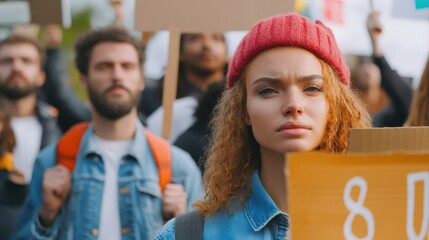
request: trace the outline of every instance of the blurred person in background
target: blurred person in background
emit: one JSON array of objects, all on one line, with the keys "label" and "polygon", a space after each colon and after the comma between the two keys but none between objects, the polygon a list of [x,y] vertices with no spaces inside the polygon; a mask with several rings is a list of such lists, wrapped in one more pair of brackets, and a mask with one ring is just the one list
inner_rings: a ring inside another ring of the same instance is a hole
[{"label": "blurred person in background", "polygon": [[[197,97],[206,91],[209,85],[214,82],[224,81],[228,59],[227,49],[224,36],[220,33],[201,33],[199,34],[182,34],[180,44],[179,72],[178,77],[177,99],[188,96],[192,96]],[[162,105],[162,97],[164,84],[164,80],[160,78],[155,87],[144,89],[142,102],[146,103],[141,106],[146,116],[150,116],[156,109]]]},{"label": "blurred person in background", "polygon": [[[176,100],[173,105],[173,120],[172,133],[169,139],[172,143],[176,140],[178,136],[189,128],[195,120],[194,113],[198,103],[197,99],[207,91],[209,85],[215,82],[219,82],[224,81],[228,60],[228,54],[224,36],[220,33],[199,33],[197,34],[182,34],[180,44],[180,53],[179,68]],[[143,112],[147,117],[147,124],[149,129],[156,134],[160,135],[162,131],[163,116],[162,99],[164,84],[164,79],[159,79],[154,87],[149,87],[143,92],[141,108]]]},{"label": "blurred person in background", "polygon": [[[412,98],[412,88],[410,84],[405,82],[390,66],[385,58],[379,42],[383,29],[378,12],[372,12],[368,17],[367,24],[367,28],[371,42],[373,51],[372,56],[373,62],[366,62],[359,66],[353,71],[352,80],[352,87],[359,92],[361,99],[366,105],[372,117],[374,127],[398,127],[403,125],[408,115],[409,110]],[[386,101],[386,93],[389,101]]]},{"label": "blurred person in background", "polygon": [[57,124],[56,111],[45,102],[37,97],[37,91],[43,84],[45,80],[45,73],[42,68],[44,59],[44,52],[37,42],[31,38],[17,35],[11,35],[0,42],[0,97],[4,99],[5,106],[11,117],[11,123],[16,139],[16,146],[14,150],[15,168],[24,174],[26,183],[30,183],[34,162],[39,150],[58,139],[61,134],[61,132]]},{"label": "blurred person in background", "polygon": [[[34,39],[39,29],[37,26],[18,26],[13,34],[0,42],[0,89],[1,109],[0,113],[1,123],[1,153],[0,168],[1,172],[0,187],[0,218],[4,220],[0,228],[0,239],[9,239],[12,233],[16,228],[18,217],[21,211],[27,192],[35,159],[40,149],[54,141],[60,136],[61,132],[57,125],[56,111],[40,97],[40,91],[45,79],[45,73],[41,68],[44,61],[44,51]],[[26,35],[17,35],[24,33]]]},{"label": "blurred person in background", "polygon": [[22,207],[29,188],[25,181],[23,173],[15,167],[13,152],[16,144],[16,140],[10,123],[10,119],[2,102],[0,102],[0,217],[1,221],[0,228],[0,239],[9,239],[14,231],[17,227],[18,218],[21,212]]},{"label": "blurred person in background", "polygon": [[46,52],[46,60],[44,64],[44,71],[46,75],[46,80],[40,89],[40,97],[45,100],[51,105],[55,107],[58,111],[58,123],[64,133],[73,125],[80,122],[89,121],[91,118],[89,107],[80,99],[71,87],[71,81],[70,76],[60,50],[63,39],[62,27],[58,25],[47,25],[45,31],[44,36]]}]

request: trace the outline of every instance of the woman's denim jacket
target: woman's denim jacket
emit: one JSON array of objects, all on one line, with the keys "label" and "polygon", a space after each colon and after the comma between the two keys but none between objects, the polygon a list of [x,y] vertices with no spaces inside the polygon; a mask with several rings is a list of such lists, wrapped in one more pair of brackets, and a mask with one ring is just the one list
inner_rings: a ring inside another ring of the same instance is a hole
[{"label": "woman's denim jacket", "polygon": [[[77,240],[98,239],[101,207],[104,181],[104,167],[102,158],[95,147],[93,141],[93,129],[91,125],[82,139],[77,163],[72,175],[72,189],[68,200],[61,210],[51,228],[45,228],[39,223],[38,213],[41,203],[43,174],[47,168],[55,166],[55,155],[56,145],[51,145],[41,152],[35,164],[29,195],[27,198],[16,234],[13,239],[72,239]],[[133,142],[128,154],[123,157],[119,170],[118,189],[118,198],[122,239],[152,239],[163,224],[161,194],[158,178],[157,168],[145,136],[144,128],[137,119],[137,129]],[[191,203],[199,198],[202,193],[202,186],[201,175],[190,155],[179,149],[172,146],[172,160],[173,182],[182,184],[188,196],[188,209],[190,209]]]},{"label": "woman's denim jacket", "polygon": [[[223,239],[227,240],[231,239],[244,239],[249,240],[253,239],[268,240],[276,239],[280,240],[284,240],[289,227],[289,220],[288,215],[284,213],[279,209],[265,190],[259,178],[259,171],[255,171],[251,177],[250,181],[252,188],[252,193],[245,201],[242,207],[237,211],[230,215],[227,210],[215,213],[204,220],[203,239],[205,240],[214,239]],[[166,224],[154,239],[159,240],[173,240],[175,235],[174,224],[175,220],[173,219]],[[236,201],[233,205],[238,203]]]}]

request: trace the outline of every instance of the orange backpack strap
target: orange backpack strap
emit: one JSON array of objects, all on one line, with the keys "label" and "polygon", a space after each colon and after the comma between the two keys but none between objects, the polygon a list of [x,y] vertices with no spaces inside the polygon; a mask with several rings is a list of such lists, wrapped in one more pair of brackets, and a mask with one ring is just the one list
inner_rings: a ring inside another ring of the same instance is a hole
[{"label": "orange backpack strap", "polygon": [[146,130],[146,136],[151,150],[158,168],[159,179],[159,183],[162,191],[164,191],[166,185],[170,183],[172,179],[172,160],[171,147],[169,143],[165,140],[153,134]]},{"label": "orange backpack strap", "polygon": [[57,159],[56,157],[57,164],[60,164],[64,166],[71,172],[73,172],[76,162],[81,140],[85,132],[89,125],[89,123],[80,123],[75,125],[64,134],[59,141],[57,147]]}]

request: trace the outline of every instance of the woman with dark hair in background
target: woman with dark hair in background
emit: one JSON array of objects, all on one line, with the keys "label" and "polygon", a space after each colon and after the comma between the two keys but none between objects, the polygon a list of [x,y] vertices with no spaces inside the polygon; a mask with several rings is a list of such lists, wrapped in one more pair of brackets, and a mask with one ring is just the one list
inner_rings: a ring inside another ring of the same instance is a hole
[{"label": "woman with dark hair in background", "polygon": [[195,123],[186,131],[181,135],[177,139],[174,144],[175,145],[189,153],[196,162],[200,169],[203,175],[204,173],[204,167],[205,159],[204,154],[209,142],[211,131],[209,125],[210,120],[212,117],[213,111],[225,87],[225,82],[217,82],[210,85],[206,93],[199,99],[198,106],[196,110],[194,115],[196,119]]}]

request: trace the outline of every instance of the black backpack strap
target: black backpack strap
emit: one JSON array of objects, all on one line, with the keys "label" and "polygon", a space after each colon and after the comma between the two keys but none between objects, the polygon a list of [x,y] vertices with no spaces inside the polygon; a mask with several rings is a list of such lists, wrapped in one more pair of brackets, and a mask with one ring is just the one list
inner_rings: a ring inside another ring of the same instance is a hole
[{"label": "black backpack strap", "polygon": [[178,240],[202,240],[203,238],[204,219],[203,218],[197,211],[193,211],[188,213],[179,215],[176,217],[175,224],[175,239]]}]

